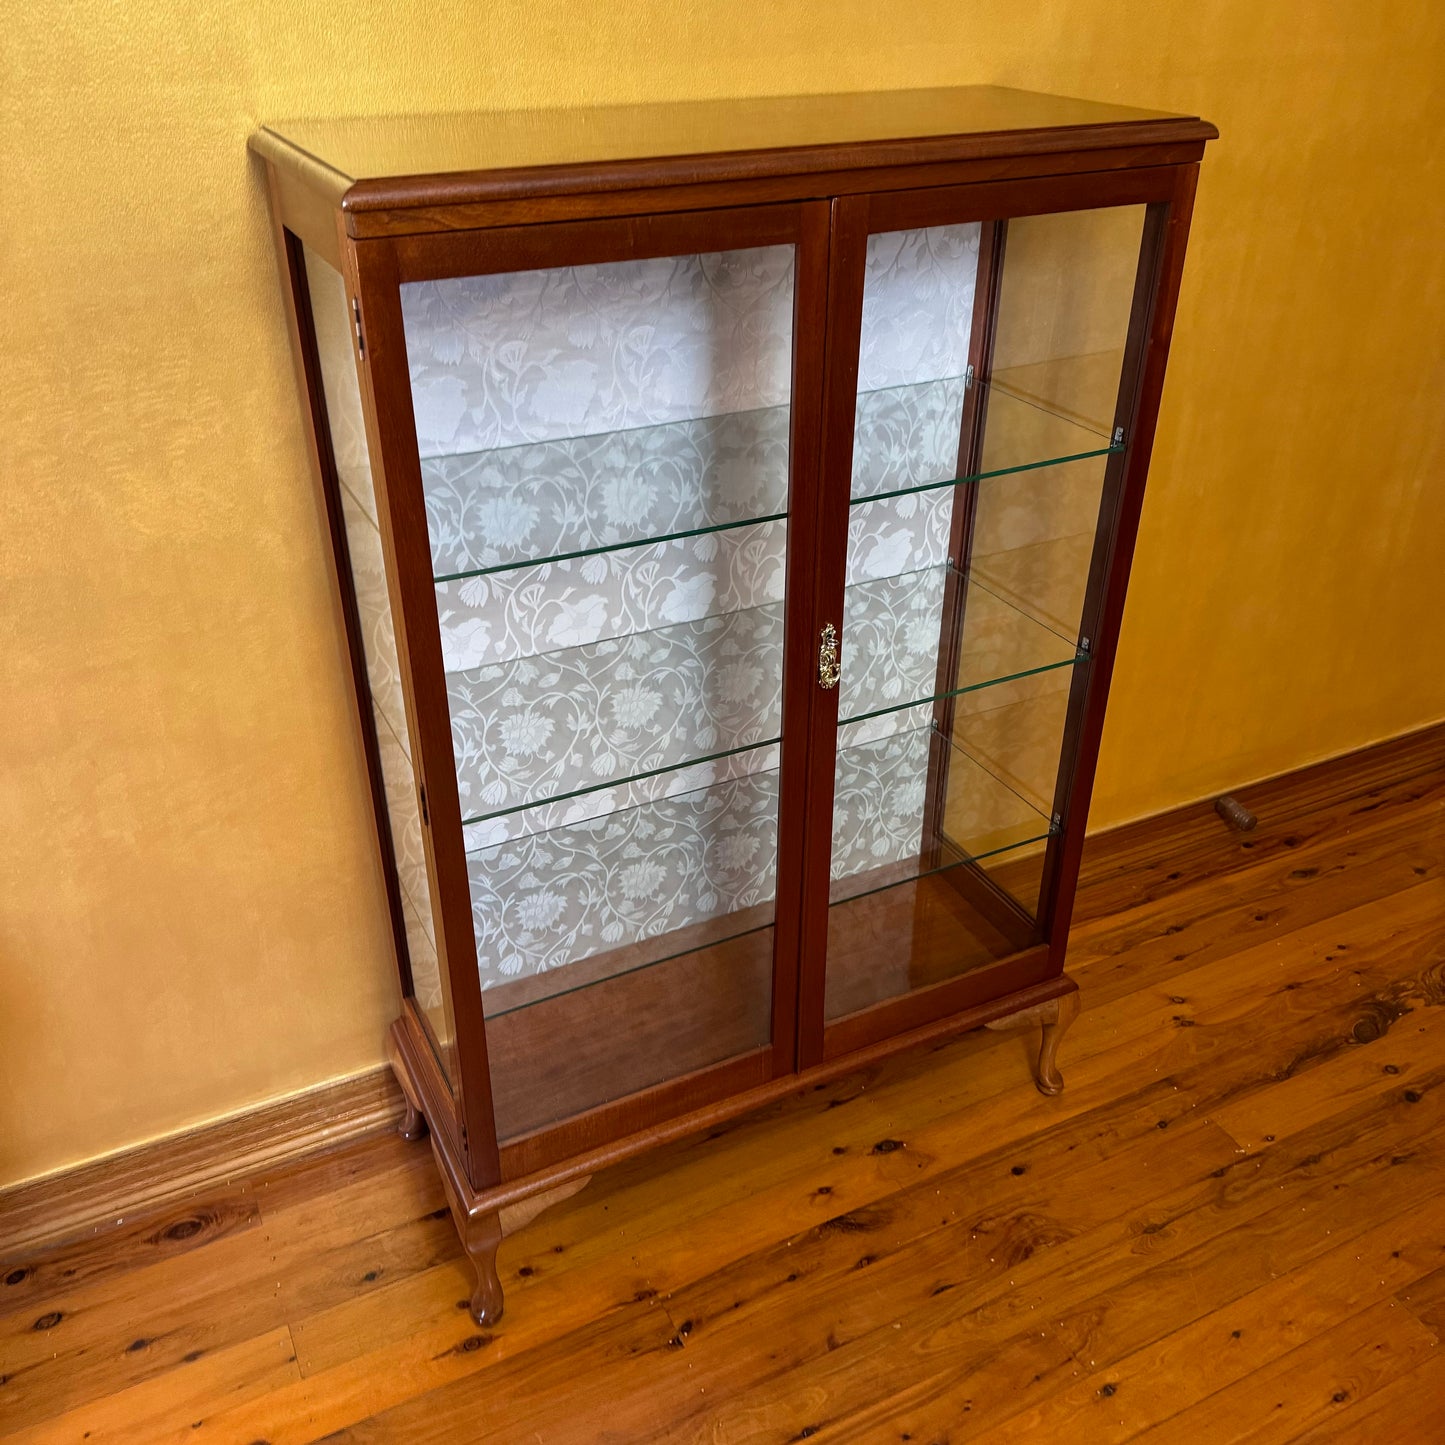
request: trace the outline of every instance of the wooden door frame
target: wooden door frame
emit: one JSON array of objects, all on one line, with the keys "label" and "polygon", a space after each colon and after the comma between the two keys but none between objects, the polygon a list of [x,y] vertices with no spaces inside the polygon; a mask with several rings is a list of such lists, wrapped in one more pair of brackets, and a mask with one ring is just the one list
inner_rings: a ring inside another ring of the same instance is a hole
[{"label": "wooden door frame", "polygon": [[[470,1181],[480,1186],[500,1183],[480,991],[476,977],[467,880],[437,613],[432,590],[431,556],[411,402],[396,261],[391,244],[342,242],[342,260],[357,327],[364,416],[373,474],[416,785],[440,966],[448,980],[455,1036],[454,1120],[427,1118],[433,1129],[452,1127]],[[467,957],[472,959],[472,977],[467,979]]]},{"label": "wooden door frame", "polygon": [[[962,410],[955,476],[975,477],[982,464],[999,303],[1005,258],[1008,220],[981,223],[980,244],[969,344],[969,377]],[[935,681],[934,729],[944,740],[952,738],[957,705],[957,681],[967,618],[967,596],[980,485],[972,483],[954,490],[948,556],[952,567],[946,576],[942,631]],[[1038,942],[1038,923],[981,868],[973,865],[947,867],[944,879],[996,927],[1019,938],[1020,951]],[[949,761],[946,742],[931,750],[922,843],[929,868],[940,868],[944,855],[943,822],[946,808]]]},{"label": "wooden door frame", "polygon": [[[1058,826],[1046,849],[1040,944],[985,970],[1006,991],[1032,987],[1061,973],[1116,641],[1153,436],[1198,165],[1190,164],[841,196],[833,201],[819,534],[814,611],[819,622],[842,618],[866,244],[872,234],[975,222],[986,224],[1037,215],[1143,204],[1147,216],[1117,410],[1126,417],[1124,451],[1109,458],[1120,478],[1101,521],[1084,611],[1084,626],[1092,629],[1091,662],[1076,669],[1059,772]],[[809,772],[808,855],[803,902],[799,1013],[799,1067],[805,1069],[977,1002],[971,974],[882,1002],[829,1024],[825,1014],[833,787],[837,753],[838,692],[815,693]],[[1155,232],[1167,237],[1161,248],[1149,244]],[[982,440],[970,432],[961,442]]]},{"label": "wooden door frame", "polygon": [[[598,219],[342,242],[365,344],[363,395],[379,501],[409,721],[412,725],[429,871],[436,895],[440,953],[450,982],[457,1036],[459,1141],[469,1183],[477,1191],[554,1164],[581,1148],[660,1127],[668,1119],[795,1072],[805,764],[812,702],[809,667],[812,591],[808,563],[814,553],[827,283],[827,202],[814,201],[624,218]],[[399,287],[410,282],[778,245],[794,246],[794,330],[782,702],[778,863],[769,1048],[684,1075],[502,1143],[497,1136],[463,834]]]}]

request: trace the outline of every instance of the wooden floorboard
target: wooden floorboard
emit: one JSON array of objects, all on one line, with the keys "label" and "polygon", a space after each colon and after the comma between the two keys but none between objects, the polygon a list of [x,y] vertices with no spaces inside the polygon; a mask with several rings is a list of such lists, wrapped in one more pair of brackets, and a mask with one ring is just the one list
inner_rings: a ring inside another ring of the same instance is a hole
[{"label": "wooden floorboard", "polygon": [[0,1279],[0,1436],[9,1441],[521,1442],[1066,1441],[1439,1441],[1445,1436],[1445,734],[1438,730],[1238,792],[1261,821],[1252,834],[1232,832],[1204,805],[1091,841],[1070,954],[1085,1010],[1063,1048],[1064,1094],[1044,1100],[1028,1086],[1026,1036],[984,1032],[889,1062],[607,1172],[502,1247],[507,1317],[479,1331],[463,1310],[470,1283],[428,1151],[382,1137],[209,1192],[60,1249],[21,1257]]}]

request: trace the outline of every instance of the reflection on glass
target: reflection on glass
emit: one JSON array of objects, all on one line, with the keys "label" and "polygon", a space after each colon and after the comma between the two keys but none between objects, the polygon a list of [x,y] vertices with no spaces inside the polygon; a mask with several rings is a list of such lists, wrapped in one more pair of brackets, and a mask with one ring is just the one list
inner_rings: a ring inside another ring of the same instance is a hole
[{"label": "reflection on glass", "polygon": [[[1020,218],[995,227],[957,226],[871,237],[867,259],[850,520],[834,815],[826,1012],[830,1021],[952,978],[1038,943],[1047,841],[1059,825],[1056,794],[1070,704],[1090,657],[1079,635],[1111,456],[1122,449],[1115,412],[1142,228],[1142,207],[1119,211]],[[977,273],[981,258],[1000,269],[995,287]],[[972,332],[986,339],[993,294],[992,353]],[[857,605],[872,588],[872,608]]]},{"label": "reflection on glass", "polygon": [[588,984],[488,1013],[487,1034],[496,1121],[500,1137],[505,1141],[697,1070],[754,1052],[770,1040],[774,929],[766,925],[717,942],[668,954],[665,959],[601,975]]},{"label": "reflection on glass", "polygon": [[393,849],[402,899],[405,937],[414,994],[445,1076],[454,1081],[455,1030],[447,976],[439,962],[436,921],[425,858],[422,828],[381,539],[352,341],[350,314],[342,276],[310,250],[305,251],[306,271],[356,600]]},{"label": "reflection on glass", "polygon": [[495,1103],[503,1139],[770,1043],[792,351],[793,247],[774,247],[403,285],[402,295]]}]

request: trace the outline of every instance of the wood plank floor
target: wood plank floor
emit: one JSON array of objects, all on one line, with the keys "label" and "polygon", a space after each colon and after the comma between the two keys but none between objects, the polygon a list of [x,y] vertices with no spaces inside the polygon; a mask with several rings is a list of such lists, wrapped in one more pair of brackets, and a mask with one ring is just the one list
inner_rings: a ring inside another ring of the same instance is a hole
[{"label": "wood plank floor", "polygon": [[502,1247],[507,1318],[479,1331],[462,1310],[470,1284],[427,1148],[382,1137],[25,1261],[0,1278],[0,1431],[8,1441],[457,1442],[1130,1441],[1445,1441],[1445,729],[1240,792],[1261,819],[1253,834],[1231,833],[1205,805],[1092,842],[1070,959],[1086,1009],[1061,1052],[1066,1092],[1045,1100],[1028,1083],[1025,1036],[982,1032],[811,1092],[732,1126],[611,1171]]}]

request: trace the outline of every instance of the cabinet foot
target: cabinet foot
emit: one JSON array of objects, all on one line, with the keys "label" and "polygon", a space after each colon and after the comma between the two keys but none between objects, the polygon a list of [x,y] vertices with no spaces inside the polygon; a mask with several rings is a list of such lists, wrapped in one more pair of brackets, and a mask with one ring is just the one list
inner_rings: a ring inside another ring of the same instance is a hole
[{"label": "cabinet foot", "polygon": [[417,1142],[424,1138],[429,1130],[424,1116],[416,1106],[408,1100],[404,1115],[398,1126],[398,1132],[402,1138],[410,1142]]},{"label": "cabinet foot", "polygon": [[1057,1066],[1057,1052],[1062,1037],[1078,1015],[1080,1006],[1077,988],[1062,996],[992,1021],[985,1026],[995,1031],[1036,1025],[1042,1025],[1042,1035],[1035,1071],[1036,1088],[1045,1096],[1055,1096],[1062,1092],[1065,1083]]},{"label": "cabinet foot", "polygon": [[403,1020],[394,1025],[388,1036],[388,1055],[407,1106],[399,1130],[406,1139],[418,1139],[429,1133],[442,1184],[463,1248],[475,1271],[475,1286],[469,1301],[469,1314],[478,1325],[495,1326],[503,1315],[504,1297],[497,1257],[500,1244],[527,1226],[546,1209],[570,1197],[585,1187],[591,1176],[583,1175],[526,1196],[501,1208],[487,1207],[486,1192],[471,1185],[462,1158],[458,1155],[455,1131],[448,1127],[447,1103],[435,1103],[435,1117],[441,1127],[429,1130],[416,1080],[421,1070],[412,1057],[425,1046],[418,1027]]},{"label": "cabinet foot", "polygon": [[428,1131],[428,1125],[420,1106],[415,1087],[396,1049],[394,1041],[388,1036],[388,1054],[394,1075],[403,1094],[405,1111],[398,1128],[401,1137],[410,1142],[416,1142],[425,1137]]},{"label": "cabinet foot", "polygon": [[499,1213],[493,1212],[470,1216],[463,1232],[463,1246],[476,1271],[476,1284],[470,1300],[470,1315],[478,1325],[494,1325],[502,1318],[504,1304],[503,1290],[497,1267],[497,1251],[504,1235]]},{"label": "cabinet foot", "polygon": [[475,1267],[477,1282],[471,1298],[470,1313],[477,1324],[491,1325],[497,1323],[503,1312],[503,1290],[497,1264],[497,1252],[502,1241],[524,1228],[546,1209],[580,1191],[590,1181],[590,1176],[584,1176],[496,1211],[470,1213],[460,1231],[464,1250]]}]

